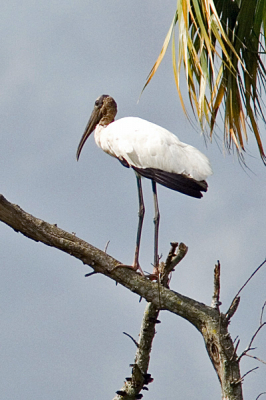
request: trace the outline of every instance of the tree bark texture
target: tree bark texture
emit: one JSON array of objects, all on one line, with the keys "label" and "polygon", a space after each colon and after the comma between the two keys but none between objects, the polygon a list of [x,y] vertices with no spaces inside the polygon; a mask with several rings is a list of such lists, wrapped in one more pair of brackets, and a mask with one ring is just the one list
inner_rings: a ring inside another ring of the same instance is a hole
[{"label": "tree bark texture", "polygon": [[[239,366],[239,362],[233,342],[228,331],[229,322],[237,307],[239,299],[235,299],[231,307],[225,315],[219,311],[219,301],[214,301],[211,307],[173,291],[169,289],[165,283],[158,286],[158,282],[149,279],[128,268],[115,268],[120,262],[76,236],[58,228],[56,224],[50,224],[27,213],[18,206],[7,201],[4,196],[0,195],[0,220],[18,232],[35,241],[39,241],[45,244],[56,248],[67,253],[93,268],[95,273],[101,273],[114,280],[153,304],[154,310],[166,310],[185,319],[195,326],[198,331],[202,334],[208,354],[220,381],[223,400],[242,400],[242,383]],[[182,249],[182,245],[178,252],[186,251],[186,246]],[[217,281],[215,287],[215,295],[217,298]],[[140,353],[137,357],[141,359]]]}]

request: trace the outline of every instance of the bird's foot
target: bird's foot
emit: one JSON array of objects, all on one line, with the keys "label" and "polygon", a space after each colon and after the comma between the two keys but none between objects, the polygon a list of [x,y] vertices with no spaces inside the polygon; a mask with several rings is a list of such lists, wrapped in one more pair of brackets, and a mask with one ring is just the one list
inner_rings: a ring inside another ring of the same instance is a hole
[{"label": "bird's foot", "polygon": [[108,271],[112,272],[117,269],[120,268],[125,268],[132,269],[137,272],[139,269],[139,271],[142,276],[146,276],[145,275],[142,270],[138,262],[134,262],[132,265],[120,264],[118,264],[110,270]]},{"label": "bird's foot", "polygon": [[137,272],[139,271],[140,275],[144,276],[145,277],[152,281],[152,280],[156,280],[158,281],[160,276],[159,269],[159,267],[157,266],[153,268],[153,272],[150,274],[144,274],[144,273],[140,266],[138,262],[133,262],[133,264],[131,265],[121,264],[117,264],[116,266],[109,270],[109,272],[113,272],[115,270],[119,268],[125,268],[132,269]]},{"label": "bird's foot", "polygon": [[144,275],[149,278],[147,279],[153,280],[157,280],[158,282],[160,274],[159,273],[159,268],[158,266],[154,266],[153,268],[153,272],[151,274],[147,275]]}]

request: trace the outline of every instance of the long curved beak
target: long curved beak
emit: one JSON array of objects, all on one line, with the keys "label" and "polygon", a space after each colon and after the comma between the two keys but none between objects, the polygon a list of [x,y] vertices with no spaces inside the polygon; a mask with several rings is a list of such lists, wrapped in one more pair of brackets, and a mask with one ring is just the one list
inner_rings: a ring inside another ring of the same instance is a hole
[{"label": "long curved beak", "polygon": [[91,115],[84,132],[79,144],[78,147],[76,155],[77,161],[78,161],[81,151],[87,139],[94,130],[99,122],[101,118],[101,110],[99,109],[94,109]]}]

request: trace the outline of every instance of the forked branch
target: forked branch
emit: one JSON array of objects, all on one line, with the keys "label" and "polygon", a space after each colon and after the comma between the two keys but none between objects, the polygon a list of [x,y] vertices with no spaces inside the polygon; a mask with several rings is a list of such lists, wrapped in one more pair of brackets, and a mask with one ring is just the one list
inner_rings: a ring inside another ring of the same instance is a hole
[{"label": "forked branch", "polygon": [[254,341],[256,337],[260,331],[266,324],[266,322],[263,322],[263,315],[266,303],[266,302],[265,302],[262,308],[260,317],[260,321],[259,326],[253,335],[247,347],[241,354],[238,358],[239,362],[243,356],[247,356],[252,358],[264,364],[266,364],[266,362],[259,358],[255,356],[248,354],[251,351],[255,350],[254,346],[253,348],[252,346]]},{"label": "forked branch", "polygon": [[[242,400],[241,378],[239,368],[239,361],[237,357],[233,342],[228,331],[228,318],[216,308],[210,307],[206,305],[175,292],[160,284],[160,297],[158,293],[158,283],[150,280],[127,268],[113,269],[119,262],[104,252],[98,249],[74,235],[59,229],[56,224],[52,225],[25,212],[19,207],[8,202],[4,197],[0,195],[0,220],[22,234],[35,241],[40,241],[48,246],[52,246],[73,256],[93,268],[94,272],[101,273],[116,281],[148,301],[155,310],[167,310],[189,321],[203,336],[208,354],[215,369],[221,385],[223,399],[232,400]],[[167,287],[169,274],[187,248],[180,245],[177,252],[174,243],[166,263],[162,267],[162,281]],[[141,375],[143,379],[143,371],[140,362],[134,364],[136,380]],[[216,302],[220,301],[217,290],[216,297]],[[150,378],[144,374],[144,381]],[[153,324],[157,321],[156,315]],[[217,274],[217,286],[219,279]],[[164,276],[164,269],[167,270]]]}]

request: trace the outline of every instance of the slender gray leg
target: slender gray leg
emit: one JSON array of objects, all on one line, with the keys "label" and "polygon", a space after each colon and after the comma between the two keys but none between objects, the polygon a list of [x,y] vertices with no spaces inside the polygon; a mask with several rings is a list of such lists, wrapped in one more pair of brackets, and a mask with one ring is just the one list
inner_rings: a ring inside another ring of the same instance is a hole
[{"label": "slender gray leg", "polygon": [[160,215],[159,211],[157,193],[156,182],[152,180],[152,185],[154,204],[154,212],[155,210],[154,219],[154,268],[155,268],[154,272],[157,271],[157,276],[158,274],[159,259],[158,250],[158,243],[159,227]]},{"label": "slender gray leg", "polygon": [[142,188],[141,180],[141,176],[140,175],[136,173],[137,185],[138,190],[139,208],[138,216],[139,218],[137,234],[136,243],[135,253],[133,267],[135,267],[135,269],[140,269],[143,275],[143,273],[139,265],[139,254],[141,235],[143,222],[145,211]]},{"label": "slender gray leg", "polygon": [[119,264],[114,267],[111,271],[113,271],[119,268],[125,267],[126,268],[134,269],[135,271],[139,270],[142,276],[145,276],[139,264],[139,254],[141,235],[144,216],[145,210],[143,198],[142,186],[141,181],[141,176],[137,173],[136,172],[137,186],[138,190],[139,208],[138,214],[139,218],[137,234],[136,243],[135,253],[134,258],[133,265],[131,266],[123,264]]}]

